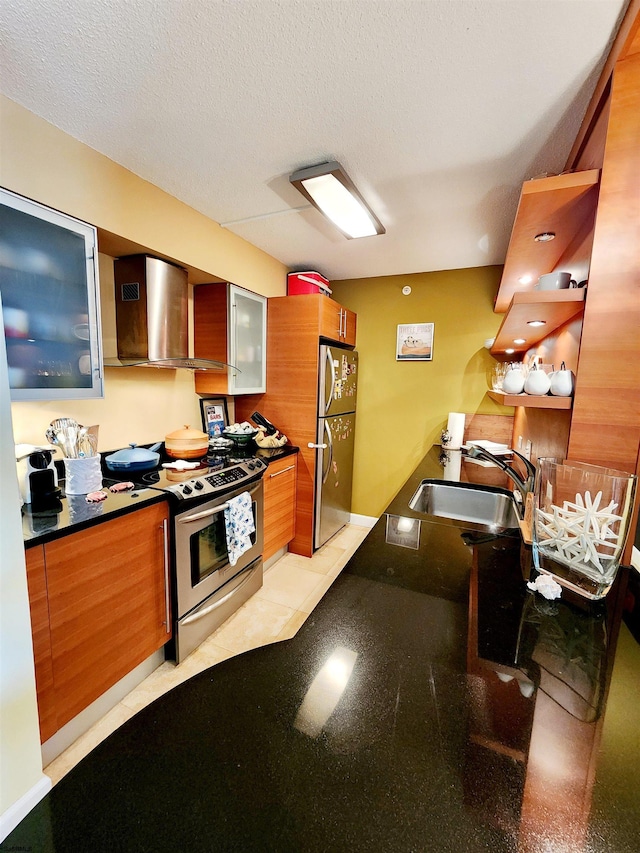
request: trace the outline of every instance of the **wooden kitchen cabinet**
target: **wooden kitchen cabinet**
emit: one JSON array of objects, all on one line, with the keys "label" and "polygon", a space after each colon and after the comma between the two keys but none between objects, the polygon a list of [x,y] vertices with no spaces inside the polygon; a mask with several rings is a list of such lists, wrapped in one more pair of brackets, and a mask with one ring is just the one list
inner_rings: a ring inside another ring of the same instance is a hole
[{"label": "wooden kitchen cabinet", "polygon": [[196,372],[195,387],[197,393],[230,395],[260,393],[266,391],[266,330],[267,302],[266,298],[229,283],[220,282],[195,286],[194,291],[194,355],[199,358],[213,359],[230,365],[221,371]]},{"label": "wooden kitchen cabinet", "polygon": [[166,503],[158,503],[26,551],[41,733],[43,742],[168,641],[171,636],[170,596],[168,566],[168,509]]},{"label": "wooden kitchen cabinet", "polygon": [[355,346],[356,336],[356,314],[343,307],[333,300],[321,295],[311,297],[318,299],[320,314],[320,336],[348,346]]},{"label": "wooden kitchen cabinet", "polygon": [[39,718],[41,742],[48,740],[58,729],[53,673],[50,628],[44,546],[40,545],[26,550],[25,555],[32,635],[37,699]]},{"label": "wooden kitchen cabinet", "polygon": [[296,455],[290,455],[270,462],[263,479],[264,489],[264,542],[263,559],[267,560],[280,549],[286,547],[295,536],[297,462]]}]

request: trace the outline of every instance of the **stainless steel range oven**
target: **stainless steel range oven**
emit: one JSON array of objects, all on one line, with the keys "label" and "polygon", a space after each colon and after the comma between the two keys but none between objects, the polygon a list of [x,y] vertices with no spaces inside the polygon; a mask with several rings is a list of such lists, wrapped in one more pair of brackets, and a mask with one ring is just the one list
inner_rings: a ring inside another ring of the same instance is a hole
[{"label": "stainless steel range oven", "polygon": [[[239,487],[202,504],[197,504],[175,514],[173,522],[175,557],[176,591],[175,649],[177,662],[181,661],[230,616],[233,612],[262,586],[263,578],[262,556],[263,536],[263,484],[261,480],[247,488]],[[229,506],[229,501],[246,491],[250,495],[255,529],[251,536],[251,547],[239,556],[235,565],[231,564],[227,544],[225,521],[225,511]]]},{"label": "stainless steel range oven", "polygon": [[[137,479],[138,484],[166,492],[171,511],[171,541],[173,585],[173,639],[167,646],[167,657],[182,661],[262,586],[263,578],[263,476],[267,464],[255,457],[226,457],[206,457],[194,470],[179,471],[166,468],[160,463],[155,470],[144,473],[122,475]],[[255,530],[250,537],[250,544],[232,566],[227,544],[225,513],[230,501],[245,492],[249,493]]]}]

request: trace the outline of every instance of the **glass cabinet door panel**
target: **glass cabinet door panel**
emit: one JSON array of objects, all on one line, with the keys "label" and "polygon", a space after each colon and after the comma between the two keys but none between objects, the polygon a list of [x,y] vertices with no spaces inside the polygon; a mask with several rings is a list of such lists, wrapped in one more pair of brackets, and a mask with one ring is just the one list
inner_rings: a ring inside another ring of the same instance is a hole
[{"label": "glass cabinet door panel", "polygon": [[239,369],[233,376],[233,384],[232,393],[258,393],[266,391],[266,301],[264,297],[231,285],[230,290],[230,362]]},{"label": "glass cabinet door panel", "polygon": [[12,400],[59,400],[102,396],[102,375],[96,259],[96,229],[92,226],[4,190],[0,190],[0,285]]}]

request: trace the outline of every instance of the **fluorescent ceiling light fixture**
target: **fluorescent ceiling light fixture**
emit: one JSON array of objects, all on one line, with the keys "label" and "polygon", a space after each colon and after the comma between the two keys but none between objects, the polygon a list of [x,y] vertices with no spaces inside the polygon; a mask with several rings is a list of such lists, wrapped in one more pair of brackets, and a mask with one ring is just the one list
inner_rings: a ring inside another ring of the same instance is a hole
[{"label": "fluorescent ceiling light fixture", "polygon": [[506,350],[505,348],[505,353],[508,354],[512,354],[516,351],[512,348],[507,348]]},{"label": "fluorescent ceiling light fixture", "polygon": [[533,279],[532,275],[527,274],[518,278],[518,283],[522,284],[523,285],[529,284]]},{"label": "fluorescent ceiling light fixture", "polygon": [[513,343],[517,345],[521,345],[525,343],[526,343],[526,339],[520,338],[516,338],[518,339],[514,339]]},{"label": "fluorescent ceiling light fixture", "polygon": [[356,238],[385,233],[385,228],[369,207],[351,180],[346,174],[338,162],[333,161],[295,171],[289,178],[290,182],[348,238]]},{"label": "fluorescent ceiling light fixture", "polygon": [[556,235],[555,232],[543,232],[534,236],[534,240],[538,242],[548,242],[554,239]]},{"label": "fluorescent ceiling light fixture", "polygon": [[546,321],[542,320],[530,320],[532,321],[527,321],[527,324],[533,327],[540,327],[546,325]]}]

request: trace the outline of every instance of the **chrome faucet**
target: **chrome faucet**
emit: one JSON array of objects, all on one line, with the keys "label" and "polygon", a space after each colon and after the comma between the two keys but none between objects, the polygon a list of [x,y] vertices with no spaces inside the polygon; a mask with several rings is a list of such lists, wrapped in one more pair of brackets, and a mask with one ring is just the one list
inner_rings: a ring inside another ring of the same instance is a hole
[{"label": "chrome faucet", "polygon": [[483,458],[493,463],[507,474],[517,487],[522,499],[522,505],[524,506],[527,494],[533,491],[535,483],[536,469],[532,462],[517,451],[513,450],[513,454],[521,460],[527,472],[525,480],[509,465],[501,459],[495,456],[483,447],[473,445],[467,450],[467,455],[472,458]]}]

